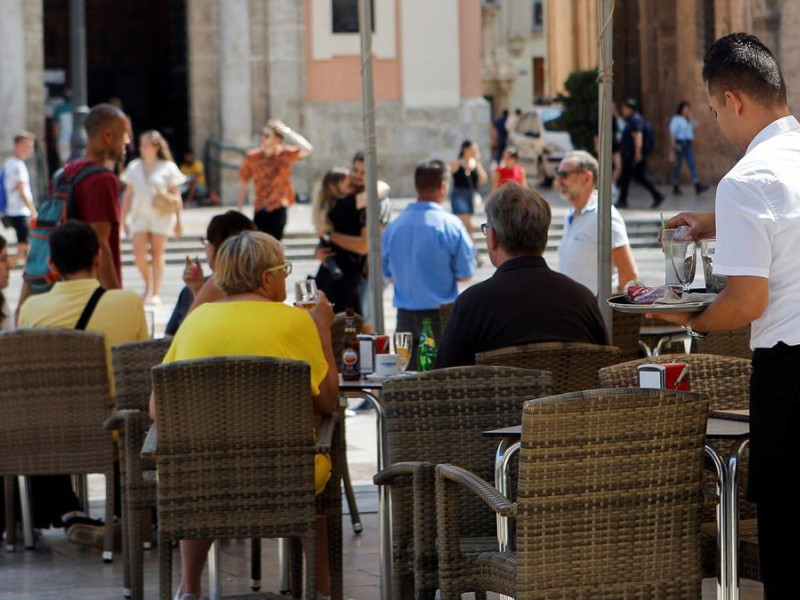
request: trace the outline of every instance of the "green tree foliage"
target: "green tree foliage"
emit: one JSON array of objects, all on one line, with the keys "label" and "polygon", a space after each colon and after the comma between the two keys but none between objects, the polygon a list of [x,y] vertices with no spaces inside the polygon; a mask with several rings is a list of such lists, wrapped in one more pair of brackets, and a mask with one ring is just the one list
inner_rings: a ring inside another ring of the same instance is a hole
[{"label": "green tree foliage", "polygon": [[567,95],[562,98],[565,110],[560,120],[564,128],[569,132],[573,144],[576,149],[586,150],[595,154],[594,140],[598,130],[598,69],[583,71],[572,72],[564,84]]}]

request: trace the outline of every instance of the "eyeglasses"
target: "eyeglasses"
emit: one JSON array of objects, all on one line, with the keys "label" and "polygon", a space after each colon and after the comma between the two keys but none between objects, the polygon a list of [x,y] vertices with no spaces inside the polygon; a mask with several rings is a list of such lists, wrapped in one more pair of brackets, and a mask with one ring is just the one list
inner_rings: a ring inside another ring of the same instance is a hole
[{"label": "eyeglasses", "polygon": [[490,226],[488,223],[484,223],[480,225],[481,232],[482,232],[485,237],[486,235],[487,237]]},{"label": "eyeglasses", "polygon": [[290,275],[292,272],[292,261],[286,261],[285,263],[266,269],[266,272],[271,272],[283,270],[286,276]]},{"label": "eyeglasses", "polygon": [[564,179],[570,175],[576,173],[581,173],[585,172],[585,171],[578,169],[576,170],[568,171],[560,170],[556,170],[555,173],[556,179]]}]

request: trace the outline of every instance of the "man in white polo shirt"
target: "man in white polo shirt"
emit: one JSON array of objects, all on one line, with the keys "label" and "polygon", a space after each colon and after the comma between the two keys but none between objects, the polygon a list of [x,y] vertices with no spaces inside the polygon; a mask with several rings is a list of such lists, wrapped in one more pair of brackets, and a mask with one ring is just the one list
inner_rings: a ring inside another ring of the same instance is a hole
[{"label": "man in white polo shirt", "polygon": [[785,84],[779,65],[770,50],[753,35],[734,33],[717,40],[706,53],[703,69],[710,109],[725,137],[745,154],[717,186],[715,213],[682,213],[670,220],[666,226],[690,225],[691,239],[717,238],[714,273],[728,276],[727,286],[701,315],[669,315],[669,320],[684,325],[690,335],[700,337],[709,332],[732,329],[752,324],[753,372],[750,389],[750,447],[748,496],[757,503],[759,552],[766,599],[798,598],[796,570],[800,560],[800,512],[797,508],[800,489],[800,449],[796,441],[800,428],[800,122],[789,112]]},{"label": "man in white polo shirt", "polygon": [[[598,230],[598,207],[596,186],[598,178],[598,161],[586,151],[572,151],[565,156],[556,172],[556,181],[562,197],[570,203],[572,207],[565,219],[563,235],[558,251],[559,264],[558,271],[589,288],[596,295],[598,291]],[[612,289],[616,290],[638,277],[637,267],[630,248],[625,222],[617,209],[612,206]]]}]

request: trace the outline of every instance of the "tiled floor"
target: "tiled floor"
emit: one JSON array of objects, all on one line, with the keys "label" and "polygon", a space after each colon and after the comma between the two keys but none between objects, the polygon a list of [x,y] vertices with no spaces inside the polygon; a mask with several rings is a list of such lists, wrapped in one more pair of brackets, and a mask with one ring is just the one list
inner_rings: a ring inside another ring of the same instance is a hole
[{"label": "tiled floor", "polygon": [[[85,549],[67,542],[59,530],[46,532],[34,551],[25,551],[20,546],[16,553],[8,554],[0,550],[0,600],[95,600],[122,599],[122,564],[120,560],[106,566],[101,561],[99,551]],[[373,487],[358,487],[358,502],[365,530],[359,537],[353,534],[349,516],[344,517],[344,548],[345,590],[347,597],[356,600],[379,600],[377,496]],[[249,592],[249,543],[242,541],[233,541],[223,544],[222,551],[223,593],[228,594],[243,594]],[[264,540],[262,553],[263,567],[263,590],[277,591],[277,547],[274,541]],[[146,569],[146,599],[157,599],[157,551],[149,551],[145,553]],[[763,596],[760,584],[743,580],[741,600],[761,600]],[[703,600],[715,600],[715,580],[704,580]],[[176,560],[174,578],[177,583],[179,567]]]}]

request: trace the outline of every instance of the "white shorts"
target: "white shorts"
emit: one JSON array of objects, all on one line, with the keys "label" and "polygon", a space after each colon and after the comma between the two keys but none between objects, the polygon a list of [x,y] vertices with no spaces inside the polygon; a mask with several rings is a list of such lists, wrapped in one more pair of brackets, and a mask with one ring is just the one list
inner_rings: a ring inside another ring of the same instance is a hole
[{"label": "white shorts", "polygon": [[130,222],[131,231],[133,234],[140,233],[150,233],[168,236],[172,233],[175,220],[175,215],[161,215],[154,210],[150,211],[140,211],[131,215]]}]

